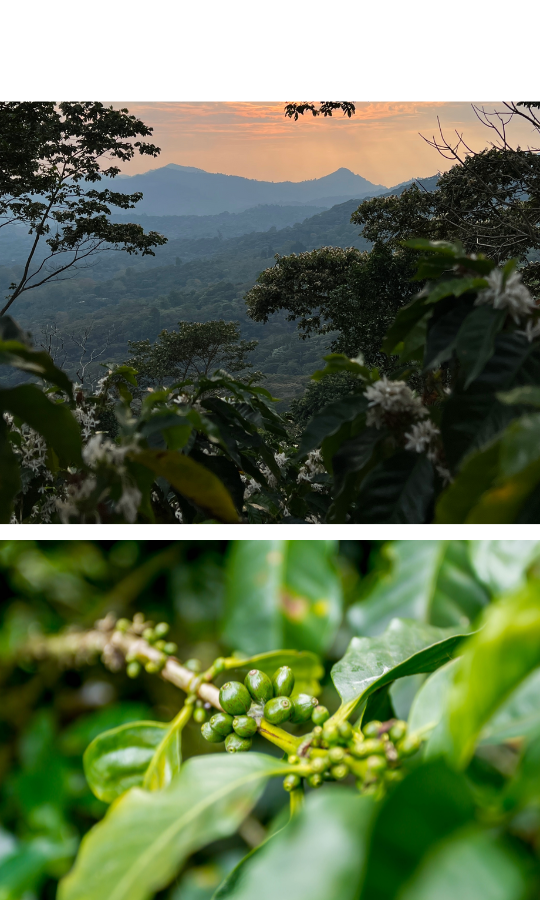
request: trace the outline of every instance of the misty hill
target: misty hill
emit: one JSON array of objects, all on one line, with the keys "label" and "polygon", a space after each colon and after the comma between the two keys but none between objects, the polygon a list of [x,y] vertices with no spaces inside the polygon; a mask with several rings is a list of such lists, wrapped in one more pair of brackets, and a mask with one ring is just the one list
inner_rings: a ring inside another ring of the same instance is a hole
[{"label": "misty hill", "polygon": [[153,216],[188,215],[214,215],[224,212],[237,213],[261,204],[284,205],[296,205],[300,204],[327,208],[351,198],[359,198],[385,193],[389,189],[382,185],[377,185],[343,167],[328,175],[315,179],[299,182],[270,182],[217,173],[209,173],[202,169],[171,164],[141,174],[115,179],[114,189],[125,193],[142,192],[144,197],[137,205],[137,212]]}]

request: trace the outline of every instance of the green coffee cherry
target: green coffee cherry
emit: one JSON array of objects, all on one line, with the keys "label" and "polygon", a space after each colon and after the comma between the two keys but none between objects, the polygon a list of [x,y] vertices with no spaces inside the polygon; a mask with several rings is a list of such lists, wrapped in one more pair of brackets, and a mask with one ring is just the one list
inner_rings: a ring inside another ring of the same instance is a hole
[{"label": "green coffee cherry", "polygon": [[225,739],[225,745],[227,752],[232,753],[248,751],[252,746],[252,742],[251,738],[244,738],[233,732]]},{"label": "green coffee cherry", "polygon": [[150,661],[145,664],[145,671],[150,674],[156,674],[160,672],[162,667],[159,663]]},{"label": "green coffee cherry", "polygon": [[184,665],[188,669],[196,674],[200,673],[201,669],[201,662],[197,659],[193,658],[187,660]]},{"label": "green coffee cherry", "polygon": [[407,729],[407,723],[403,721],[399,720],[394,723],[389,732],[389,736],[392,741],[396,742],[400,740],[405,736]]},{"label": "green coffee cherry", "polygon": [[339,737],[339,732],[337,726],[333,723],[327,723],[323,726],[322,735],[322,739],[329,745],[337,744]]},{"label": "green coffee cherry", "polygon": [[293,754],[288,756],[288,760],[287,760],[290,765],[298,765],[300,761],[300,758],[295,754]]},{"label": "green coffee cherry", "polygon": [[131,626],[131,621],[125,618],[120,618],[116,623],[115,627],[117,631],[123,632],[127,632]]},{"label": "green coffee cherry", "polygon": [[233,730],[233,717],[227,713],[219,712],[211,717],[209,724],[215,731],[224,737],[230,734]]},{"label": "green coffee cherry", "polygon": [[362,728],[365,738],[375,738],[379,736],[379,729],[382,723],[377,720],[373,720],[368,723]]},{"label": "green coffee cherry", "polygon": [[350,750],[353,756],[360,759],[365,759],[374,754],[384,755],[385,751],[384,742],[377,739],[367,739],[360,743],[356,743]]},{"label": "green coffee cherry", "polygon": [[272,682],[266,674],[256,669],[252,669],[245,678],[244,683],[254,700],[264,703],[271,699],[274,695]]},{"label": "green coffee cherry", "polygon": [[168,655],[174,655],[177,651],[177,644],[173,642],[169,642],[164,645],[163,652],[164,652]]},{"label": "green coffee cherry", "polygon": [[203,724],[206,720],[206,712],[203,707],[199,707],[194,710],[193,715],[194,721],[199,724]]},{"label": "green coffee cherry", "polygon": [[212,665],[215,675],[221,674],[225,670],[226,666],[226,660],[222,657],[218,657]]},{"label": "green coffee cherry", "polygon": [[152,643],[155,638],[155,633],[153,628],[145,628],[142,633],[142,638],[148,642]]},{"label": "green coffee cherry", "polygon": [[254,718],[246,715],[233,718],[233,728],[236,734],[244,738],[251,737],[257,730],[257,724]]},{"label": "green coffee cherry", "polygon": [[167,644],[167,642],[163,640],[156,640],[154,644],[155,648],[163,652]]},{"label": "green coffee cherry", "polygon": [[421,739],[413,735],[408,735],[399,742],[397,749],[400,756],[410,756],[417,752],[421,744]]},{"label": "green coffee cherry", "polygon": [[169,624],[165,622],[159,622],[155,627],[154,631],[157,638],[161,638],[165,636],[169,631]]},{"label": "green coffee cherry", "polygon": [[246,714],[250,707],[252,702],[251,696],[245,686],[239,682],[231,681],[222,686],[219,693],[219,701],[222,708],[233,716]]},{"label": "green coffee cherry", "polygon": [[346,744],[351,740],[353,734],[353,730],[351,724],[347,721],[346,721],[339,724],[338,727],[340,741]]},{"label": "green coffee cherry", "polygon": [[313,709],[312,714],[312,720],[315,725],[321,726],[326,722],[330,715],[328,709],[322,705],[318,705]]},{"label": "green coffee cherry", "polygon": [[308,777],[308,783],[311,787],[316,788],[320,787],[323,782],[323,778],[321,774],[316,773]]},{"label": "green coffee cherry", "polygon": [[329,751],[329,757],[332,763],[342,763],[345,757],[345,752],[343,748],[338,746],[332,746]]},{"label": "green coffee cherry", "polygon": [[295,677],[292,669],[288,666],[281,666],[274,674],[272,678],[273,690],[276,697],[281,696],[285,696],[289,697],[292,693],[295,682]]},{"label": "green coffee cherry", "polygon": [[292,713],[290,718],[292,723],[295,724],[303,723],[311,719],[314,708],[318,705],[318,700],[310,695],[302,693],[291,697],[290,699],[292,704]]},{"label": "green coffee cherry", "polygon": [[132,678],[136,678],[140,674],[141,670],[141,664],[137,661],[132,661],[127,664],[126,671],[128,677]]},{"label": "green coffee cherry", "polygon": [[283,784],[284,789],[289,792],[295,790],[300,786],[301,780],[299,776],[295,774],[291,773],[285,777]]},{"label": "green coffee cherry", "polygon": [[312,732],[313,737],[312,738],[311,745],[314,749],[320,747],[322,735],[323,730],[321,726],[315,726]]},{"label": "green coffee cherry", "polygon": [[383,773],[387,768],[387,760],[382,756],[375,755],[367,757],[367,766],[370,774],[377,775]]},{"label": "green coffee cherry", "polygon": [[225,736],[221,734],[212,727],[211,722],[206,722],[202,725],[201,730],[202,736],[208,741],[214,743],[219,743],[225,740]]},{"label": "green coffee cherry", "polygon": [[270,700],[265,704],[264,711],[264,717],[272,724],[280,724],[290,719],[292,710],[292,703],[288,697],[279,696]]},{"label": "green coffee cherry", "polygon": [[349,772],[348,766],[343,763],[331,767],[330,772],[332,777],[337,780],[341,780],[347,776]]},{"label": "green coffee cherry", "polygon": [[329,761],[328,757],[314,757],[310,762],[311,768],[314,773],[318,774],[322,774],[327,769],[329,765]]}]

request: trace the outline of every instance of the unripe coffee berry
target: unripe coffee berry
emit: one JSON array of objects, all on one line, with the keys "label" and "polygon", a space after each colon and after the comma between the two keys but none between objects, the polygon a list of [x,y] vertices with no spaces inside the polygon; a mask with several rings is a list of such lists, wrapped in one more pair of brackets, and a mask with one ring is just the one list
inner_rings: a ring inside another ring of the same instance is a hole
[{"label": "unripe coffee berry", "polygon": [[222,708],[228,713],[234,716],[246,714],[251,705],[252,701],[251,695],[245,686],[239,682],[231,681],[222,686],[219,693],[219,701]]},{"label": "unripe coffee berry", "polygon": [[190,658],[185,663],[185,667],[196,674],[198,674],[201,670],[201,664],[200,660],[194,658]]},{"label": "unripe coffee berry", "polygon": [[397,749],[400,756],[410,756],[417,752],[421,744],[421,739],[413,735],[408,735],[399,742]]},{"label": "unripe coffee berry", "polygon": [[337,726],[333,723],[326,723],[323,727],[322,735],[322,739],[329,745],[337,744],[339,737],[339,732]]},{"label": "unripe coffee berry", "polygon": [[295,774],[291,773],[285,777],[283,784],[284,789],[289,792],[295,790],[300,786],[301,780],[299,776]]},{"label": "unripe coffee berry", "polygon": [[339,763],[343,761],[345,756],[345,752],[343,748],[338,746],[332,746],[329,751],[329,757],[332,763]]},{"label": "unripe coffee berry", "polygon": [[140,674],[141,670],[141,664],[137,661],[133,661],[128,663],[126,670],[128,677],[132,678],[136,678]]},{"label": "unripe coffee berry", "polygon": [[225,736],[221,734],[212,727],[211,722],[205,722],[201,728],[201,732],[204,739],[212,743],[218,743],[224,741]]},{"label": "unripe coffee berry", "polygon": [[311,768],[314,773],[322,774],[328,767],[329,763],[328,757],[314,757],[310,762]]},{"label": "unripe coffee berry", "polygon": [[163,652],[166,646],[167,646],[167,642],[163,640],[157,640],[154,644],[155,648]]},{"label": "unripe coffee berry", "polygon": [[295,679],[292,669],[288,666],[281,666],[274,674],[272,678],[273,690],[275,696],[291,696],[294,687]]},{"label": "unripe coffee berry", "polygon": [[405,736],[407,729],[407,723],[398,719],[393,725],[389,732],[389,736],[392,741],[396,742],[400,740]]},{"label": "unripe coffee berry", "polygon": [[338,780],[342,780],[344,778],[348,775],[349,771],[348,767],[343,763],[331,767],[330,772],[334,779]]},{"label": "unripe coffee berry", "polygon": [[169,631],[169,624],[165,622],[161,622],[156,625],[154,630],[156,637],[161,638],[165,636]]},{"label": "unripe coffee berry", "polygon": [[370,773],[377,775],[385,771],[387,767],[387,762],[385,758],[386,757],[374,755],[367,758],[367,766]]},{"label": "unripe coffee berry", "polygon": [[321,774],[316,773],[308,777],[308,784],[313,788],[317,788],[321,786],[323,782],[323,778]]},{"label": "unripe coffee berry", "polygon": [[148,642],[152,642],[155,638],[155,634],[154,629],[150,628],[145,628],[143,631],[142,635],[143,639],[147,641]]},{"label": "unripe coffee berry", "polygon": [[218,657],[214,662],[212,666],[216,675],[221,674],[225,670],[226,666],[226,660],[222,657]]},{"label": "unripe coffee berry", "polygon": [[288,763],[292,765],[298,765],[300,761],[300,758],[295,754],[293,754],[288,756]]},{"label": "unripe coffee berry", "polygon": [[156,674],[160,672],[162,667],[156,662],[150,661],[145,664],[145,671],[150,674]]},{"label": "unripe coffee berry", "polygon": [[294,724],[298,724],[303,723],[311,719],[314,708],[318,705],[318,699],[305,693],[301,693],[291,697],[292,708],[291,721]]},{"label": "unripe coffee berry", "polygon": [[367,739],[360,743],[355,743],[354,746],[349,749],[352,755],[360,759],[364,759],[374,754],[379,754],[384,755],[385,749],[383,741],[376,739]]},{"label": "unripe coffee berry", "polygon": [[273,687],[271,679],[264,673],[256,669],[252,669],[245,678],[244,683],[252,697],[257,701],[264,703],[271,699],[274,695]]},{"label": "unripe coffee berry", "polygon": [[117,631],[123,632],[127,632],[131,625],[131,621],[125,618],[120,618],[116,623],[115,627]]},{"label": "unripe coffee berry", "polygon": [[330,715],[328,709],[322,705],[318,705],[313,709],[312,714],[312,720],[315,725],[322,726],[326,722]]},{"label": "unripe coffee berry", "polygon": [[229,713],[218,712],[211,717],[209,724],[215,731],[225,737],[233,731],[233,718]]},{"label": "unripe coffee berry", "polygon": [[290,719],[292,710],[292,704],[289,698],[280,696],[270,700],[265,704],[264,711],[264,717],[272,724],[280,724]]},{"label": "unripe coffee berry", "polygon": [[225,745],[227,752],[232,753],[248,751],[252,746],[252,742],[251,738],[243,738],[234,732],[225,739]]},{"label": "unripe coffee berry", "polygon": [[377,720],[372,720],[362,727],[362,730],[366,738],[375,738],[379,736],[379,729],[381,725],[381,722]]},{"label": "unripe coffee berry", "polygon": [[340,741],[344,742],[346,745],[351,739],[353,734],[353,730],[351,724],[346,721],[339,724],[338,727]]},{"label": "unripe coffee berry", "polygon": [[251,737],[257,730],[257,724],[254,718],[246,715],[234,717],[232,725],[236,734],[244,738]]},{"label": "unripe coffee berry", "polygon": [[193,715],[194,721],[199,724],[205,723],[206,719],[206,712],[203,707],[199,707],[194,710]]},{"label": "unripe coffee berry", "polygon": [[174,655],[177,651],[177,644],[173,642],[169,642],[164,645],[163,651],[168,655]]}]

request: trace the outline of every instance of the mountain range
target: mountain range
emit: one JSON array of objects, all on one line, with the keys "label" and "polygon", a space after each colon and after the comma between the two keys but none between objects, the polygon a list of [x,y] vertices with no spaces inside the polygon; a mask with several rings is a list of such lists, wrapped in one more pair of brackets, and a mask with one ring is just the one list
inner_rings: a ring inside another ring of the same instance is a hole
[{"label": "mountain range", "polygon": [[186,215],[214,215],[226,212],[237,213],[261,204],[281,205],[304,205],[308,207],[328,208],[351,199],[377,195],[388,191],[388,187],[373,183],[343,167],[324,177],[298,182],[287,181],[283,182],[260,181],[239,176],[208,172],[199,168],[170,164],[135,176],[122,175],[115,179],[114,189],[126,193],[143,192],[143,198],[137,205],[137,213],[155,216]]}]

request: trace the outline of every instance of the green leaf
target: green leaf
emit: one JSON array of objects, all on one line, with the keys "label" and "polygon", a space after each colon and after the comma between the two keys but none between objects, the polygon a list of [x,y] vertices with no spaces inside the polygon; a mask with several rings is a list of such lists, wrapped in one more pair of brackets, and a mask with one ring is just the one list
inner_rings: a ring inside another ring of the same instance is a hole
[{"label": "green leaf", "polygon": [[342,596],[341,584],[334,560],[337,544],[332,541],[237,541],[231,548],[227,568],[227,587],[224,635],[229,645],[251,655],[260,649],[271,650],[286,646],[321,652],[331,644],[341,620]]},{"label": "green leaf", "polygon": [[190,458],[175,451],[153,450],[143,450],[130,453],[131,459],[145,466],[158,476],[166,479],[180,493],[222,522],[237,524],[238,515],[231,497],[224,485],[212,472]]},{"label": "green leaf", "polygon": [[425,764],[411,772],[388,796],[379,808],[371,836],[370,850],[363,887],[360,893],[360,900],[394,900],[422,861],[438,842],[472,820],[474,810],[470,791],[464,776],[451,770],[440,760]]},{"label": "green leaf", "polygon": [[0,389],[0,409],[20,418],[41,435],[55,451],[62,465],[82,465],[80,426],[67,405],[51,402],[39,387],[32,384],[25,384],[9,389]]},{"label": "green leaf", "polygon": [[51,358],[46,352],[33,350],[20,342],[12,340],[4,341],[0,340],[0,365],[8,365],[41,377],[55,385],[73,399],[73,386],[66,374],[55,366]]},{"label": "green leaf", "polygon": [[172,783],[162,791],[148,792],[133,788],[115,802],[106,815],[83,839],[74,869],[60,883],[57,900],[148,900],[156,892],[167,886],[177,873],[188,856],[205,845],[233,834],[260,796],[269,777],[287,772],[288,766],[268,755],[251,752],[236,755],[212,754],[188,760]]},{"label": "green leaf", "polygon": [[433,671],[451,658],[465,635],[453,629],[443,629],[411,620],[394,619],[383,634],[375,637],[353,638],[344,656],[332,669],[332,679],[342,701],[342,706],[338,714],[341,719],[348,718],[360,703],[376,690],[397,679],[413,674]]},{"label": "green leaf", "polygon": [[178,714],[169,724],[166,732],[150,761],[144,777],[143,786],[146,790],[159,790],[167,786],[178,773],[182,764],[181,741],[182,731],[192,715],[192,706],[184,705]]},{"label": "green leaf", "polygon": [[371,376],[370,370],[364,365],[364,361],[362,356],[352,359],[343,354],[337,353],[333,353],[323,357],[327,364],[324,369],[316,371],[311,377],[314,381],[321,381],[325,376],[342,372],[349,372],[350,374],[359,376],[363,380],[369,380]]},{"label": "green leaf", "polygon": [[503,797],[503,805],[506,810],[513,810],[517,807],[537,806],[540,798],[540,736],[538,732],[525,747],[517,770],[507,785]]},{"label": "green leaf", "polygon": [[297,900],[329,900],[333,898],[352,900],[356,897],[366,854],[367,839],[373,812],[371,798],[355,796],[354,792],[338,787],[332,791],[309,795],[301,812],[243,865],[229,890],[224,886],[217,891],[212,900],[274,900],[278,897]]},{"label": "green leaf", "polygon": [[126,724],[102,733],[90,743],[84,754],[83,760],[85,773],[89,785],[95,796],[104,801],[110,803],[130,788],[142,785],[147,768],[154,754],[168,732],[168,724],[156,722],[144,721]]},{"label": "green leaf", "polygon": [[530,405],[536,407],[540,407],[540,386],[530,385],[525,385],[519,386],[509,391],[497,394],[497,398],[500,402],[511,405]]},{"label": "green leaf", "polygon": [[363,394],[353,394],[327,404],[322,410],[314,415],[307,425],[302,435],[297,455],[299,459],[321,445],[322,441],[327,437],[336,433],[344,422],[350,422],[367,410],[367,400]]},{"label": "green leaf", "polygon": [[0,523],[10,523],[13,506],[13,502],[21,486],[19,464],[8,439],[8,431],[7,426],[2,416],[0,414]]},{"label": "green leaf", "polygon": [[394,320],[388,331],[384,341],[381,347],[382,352],[391,355],[396,352],[397,347],[426,315],[426,298],[423,296],[414,299],[408,304],[398,311]]},{"label": "green leaf", "polygon": [[529,738],[540,733],[540,669],[535,669],[519,685],[502,704],[494,715],[483,728],[480,737],[480,743],[485,744],[500,743],[511,738],[522,737]]},{"label": "green leaf", "polygon": [[472,622],[489,599],[489,594],[479,581],[470,562],[468,544],[463,541],[394,541],[385,543],[381,549],[377,565],[361,585],[362,598],[348,609],[348,620],[358,635],[379,634],[394,617],[410,618],[440,626],[466,626]]},{"label": "green leaf", "polygon": [[247,657],[231,657],[227,659],[226,670],[247,670],[255,667],[271,677],[278,668],[286,665],[293,669],[295,676],[295,691],[309,693],[316,695],[320,691],[319,680],[324,676],[324,669],[318,656],[313,653],[305,651],[285,650],[281,651],[272,651]]},{"label": "green leaf", "polygon": [[57,840],[45,835],[42,835],[20,843],[14,851],[0,858],[0,900],[20,900],[24,897],[28,897],[39,889],[49,871],[53,874],[58,865],[63,866],[70,861],[76,850],[76,839],[70,838]]},{"label": "green leaf", "polygon": [[467,389],[470,385],[481,372],[494,352],[496,335],[502,328],[507,314],[507,310],[496,310],[488,305],[482,305],[473,309],[461,326],[456,339],[456,351],[458,360],[465,378],[464,388]]},{"label": "green leaf", "polygon": [[511,693],[532,670],[540,666],[540,597],[537,583],[531,582],[515,594],[489,607],[485,613],[483,627],[465,643],[460,663],[455,670],[448,703],[447,726],[448,743],[445,752],[452,763],[465,768],[474,752],[474,748],[483,728]]},{"label": "green leaf", "polygon": [[459,663],[459,658],[448,661],[438,669],[425,680],[416,695],[411,706],[408,722],[409,733],[427,735],[434,732],[442,718],[448,699],[452,682],[456,667]]},{"label": "green leaf", "polygon": [[358,510],[353,521],[368,524],[377,523],[394,524],[420,524],[426,522],[434,492],[434,475],[432,465],[425,456],[407,451],[400,451],[379,463],[365,478],[355,502]]},{"label": "green leaf", "polygon": [[468,826],[437,844],[399,894],[399,900],[454,900],[458,897],[462,900],[517,900],[528,896],[529,868],[524,855],[519,855],[504,838],[491,832],[482,830],[477,826]]},{"label": "green leaf", "polygon": [[438,498],[435,514],[435,520],[437,524],[461,524],[467,522],[469,514],[484,494],[492,485],[498,472],[500,445],[498,440],[479,452],[472,452],[465,459],[452,484],[447,487]]}]

